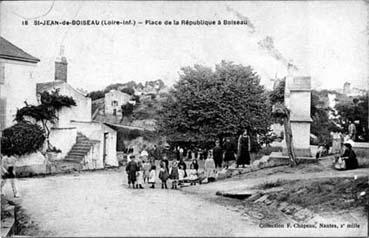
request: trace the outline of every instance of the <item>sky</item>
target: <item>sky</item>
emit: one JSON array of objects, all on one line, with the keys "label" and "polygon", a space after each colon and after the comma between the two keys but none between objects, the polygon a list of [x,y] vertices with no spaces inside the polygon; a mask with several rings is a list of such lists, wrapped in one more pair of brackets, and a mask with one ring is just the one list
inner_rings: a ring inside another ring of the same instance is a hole
[{"label": "sky", "polygon": [[[261,83],[270,89],[272,83],[271,78],[286,76],[287,72],[286,62],[292,62],[298,69],[294,74],[298,76],[311,76],[313,88],[322,89],[342,88],[346,81],[351,82],[352,87],[367,89],[369,76],[368,23],[368,5],[363,1],[342,1],[241,1],[229,2],[215,1],[187,2],[175,1],[156,2],[140,1],[9,1],[1,2],[0,31],[2,36],[27,52],[41,60],[36,69],[36,75],[42,82],[54,80],[54,62],[60,53],[60,46],[64,45],[64,54],[68,61],[68,81],[72,86],[90,91],[105,88],[108,84],[131,81],[142,82],[161,79],[170,86],[177,81],[182,67],[198,64],[213,67],[224,59],[238,64],[251,65],[261,78]],[[164,25],[86,26],[47,26],[33,25],[33,20],[120,20],[123,19],[139,21],[151,20],[155,21],[176,20],[248,20],[248,25],[223,25],[207,26]],[[263,48],[258,43],[267,37],[272,40],[273,44]],[[21,23],[26,19],[30,22],[26,27]]]}]

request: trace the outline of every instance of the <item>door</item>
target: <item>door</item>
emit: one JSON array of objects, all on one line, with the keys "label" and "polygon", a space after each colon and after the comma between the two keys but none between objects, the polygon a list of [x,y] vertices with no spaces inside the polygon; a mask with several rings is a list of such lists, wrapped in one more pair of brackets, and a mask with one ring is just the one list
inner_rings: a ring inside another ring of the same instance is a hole
[{"label": "door", "polygon": [[108,151],[107,149],[107,145],[108,135],[110,133],[105,132],[107,133],[104,133],[103,148],[103,164],[104,168],[106,164],[106,159]]}]

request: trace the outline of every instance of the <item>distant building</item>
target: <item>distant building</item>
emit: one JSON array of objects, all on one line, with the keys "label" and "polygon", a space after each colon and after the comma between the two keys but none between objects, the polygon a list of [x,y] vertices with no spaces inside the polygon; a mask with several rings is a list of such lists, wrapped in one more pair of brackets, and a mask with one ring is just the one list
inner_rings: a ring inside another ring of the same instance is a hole
[{"label": "distant building", "polygon": [[345,82],[343,88],[343,94],[348,95],[351,91],[351,84],[349,82]]},{"label": "distant building", "polygon": [[367,93],[367,91],[363,89],[356,88],[352,88],[352,89],[348,95],[350,97],[365,96]]},{"label": "distant building", "polygon": [[118,90],[111,90],[111,91],[105,94],[104,104],[105,114],[110,114],[117,115],[121,113],[121,106],[127,104],[131,99],[131,95],[124,93]]},{"label": "distant building", "polygon": [[40,60],[29,54],[2,37],[0,37],[0,130],[1,130],[14,124],[14,120],[17,109],[25,106],[25,101],[29,104],[36,104],[37,102],[35,91],[36,91],[36,80],[34,76],[34,70]]}]

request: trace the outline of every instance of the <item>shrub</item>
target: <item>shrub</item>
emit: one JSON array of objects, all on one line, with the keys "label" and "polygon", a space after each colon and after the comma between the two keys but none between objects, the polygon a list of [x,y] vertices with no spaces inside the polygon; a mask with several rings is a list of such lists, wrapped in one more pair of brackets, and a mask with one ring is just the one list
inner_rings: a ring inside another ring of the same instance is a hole
[{"label": "shrub", "polygon": [[17,155],[19,156],[30,153],[35,152],[42,148],[45,140],[44,130],[38,125],[27,122],[20,122],[8,128],[3,131],[3,135],[1,139],[1,154],[8,156]]}]

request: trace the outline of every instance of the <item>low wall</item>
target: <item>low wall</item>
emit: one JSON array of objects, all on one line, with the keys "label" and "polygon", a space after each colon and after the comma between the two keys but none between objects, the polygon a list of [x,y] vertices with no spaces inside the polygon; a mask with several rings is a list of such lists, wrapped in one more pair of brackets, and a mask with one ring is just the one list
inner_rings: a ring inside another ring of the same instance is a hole
[{"label": "low wall", "polygon": [[364,158],[368,159],[369,161],[369,143],[358,142],[354,142],[353,146],[353,150],[354,150],[357,156],[357,157]]},{"label": "low wall", "polygon": [[15,172],[17,177],[24,177],[36,175],[41,174],[45,174],[46,172],[46,160],[44,156],[39,152],[38,152],[30,154],[19,157],[16,161],[15,168]]}]

